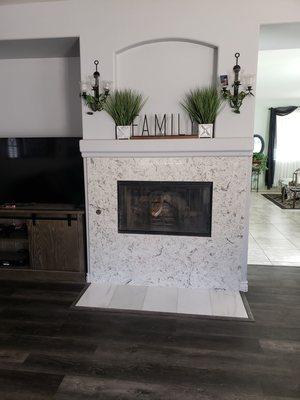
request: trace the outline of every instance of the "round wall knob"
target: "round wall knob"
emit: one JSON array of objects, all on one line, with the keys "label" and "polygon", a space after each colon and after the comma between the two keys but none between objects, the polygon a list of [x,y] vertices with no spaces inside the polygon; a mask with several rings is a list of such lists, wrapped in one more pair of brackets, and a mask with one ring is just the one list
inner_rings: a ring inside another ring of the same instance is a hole
[{"label": "round wall knob", "polygon": [[97,209],[96,212],[97,215],[100,215],[102,211],[99,209]]}]

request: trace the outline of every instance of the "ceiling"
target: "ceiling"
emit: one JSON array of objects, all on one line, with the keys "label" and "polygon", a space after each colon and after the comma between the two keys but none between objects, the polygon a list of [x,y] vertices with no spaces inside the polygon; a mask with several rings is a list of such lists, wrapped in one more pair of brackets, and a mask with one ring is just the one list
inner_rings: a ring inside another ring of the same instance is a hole
[{"label": "ceiling", "polygon": [[291,49],[300,48],[300,23],[287,23],[283,24],[279,24],[263,25],[260,31],[260,50],[270,50],[287,49]]},{"label": "ceiling", "polygon": [[65,1],[63,0],[0,0],[0,6],[3,5],[13,4],[28,3],[38,2],[55,1]]},{"label": "ceiling", "polygon": [[257,82],[256,94],[258,99],[263,100],[282,101],[294,98],[298,105],[300,101],[300,49],[284,49],[280,50],[259,51]]},{"label": "ceiling", "polygon": [[262,25],[260,33],[260,49],[258,57],[257,83],[256,92],[257,101],[262,101],[271,105],[282,104],[286,102],[293,101],[298,105],[300,100],[300,23],[287,23],[281,24]]}]

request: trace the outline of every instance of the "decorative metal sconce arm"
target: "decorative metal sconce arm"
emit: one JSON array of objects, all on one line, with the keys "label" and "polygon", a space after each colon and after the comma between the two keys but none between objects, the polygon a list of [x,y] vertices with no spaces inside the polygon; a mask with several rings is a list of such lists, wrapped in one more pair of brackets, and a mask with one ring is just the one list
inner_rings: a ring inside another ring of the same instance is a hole
[{"label": "decorative metal sconce arm", "polygon": [[[96,69],[94,73],[93,74],[94,79],[94,83],[90,89],[94,92],[92,96],[92,94],[88,94],[88,92],[86,89],[82,90],[81,96],[85,101],[86,105],[93,111],[88,113],[88,114],[92,114],[97,111],[102,111],[104,107],[104,105],[110,93],[110,87],[109,89],[110,82],[107,82],[102,93],[100,93],[100,74],[98,70],[99,61],[95,60],[94,62]],[[88,85],[83,85],[86,86]]]},{"label": "decorative metal sconce arm", "polygon": [[248,95],[255,96],[252,92],[252,88],[248,87],[247,91],[243,91],[239,92],[236,94],[232,94],[230,90],[226,88],[223,88],[222,93],[223,98],[229,101],[229,105],[234,110],[232,111],[238,114],[240,113],[240,109],[243,103],[243,101]]},{"label": "decorative metal sconce arm", "polygon": [[107,98],[109,96],[109,92],[106,92],[99,94],[99,97],[95,97],[95,96],[84,93],[83,92],[82,96],[84,99],[87,106],[94,112],[98,111],[102,111]]},{"label": "decorative metal sconce arm", "polygon": [[[222,89],[222,95],[224,99],[228,100],[230,106],[236,114],[240,114],[240,109],[242,105],[245,98],[250,95],[254,96],[252,89],[252,85],[248,85],[246,90],[240,91],[239,88],[241,84],[239,76],[241,69],[240,65],[238,64],[238,60],[240,56],[240,53],[236,53],[235,56],[236,60],[236,64],[233,68],[234,74],[234,81],[232,85],[233,92],[227,88],[228,79]],[[224,75],[223,78],[224,81]]]}]

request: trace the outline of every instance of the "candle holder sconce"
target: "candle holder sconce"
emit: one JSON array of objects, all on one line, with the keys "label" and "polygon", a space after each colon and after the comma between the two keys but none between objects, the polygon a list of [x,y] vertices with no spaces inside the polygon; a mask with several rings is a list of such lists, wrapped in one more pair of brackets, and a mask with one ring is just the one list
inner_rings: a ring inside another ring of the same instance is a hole
[{"label": "candle holder sconce", "polygon": [[[95,59],[94,64],[96,69],[93,75],[93,82],[81,82],[81,95],[84,100],[86,104],[91,110],[86,114],[92,115],[94,112],[103,110],[104,103],[109,95],[112,83],[111,81],[100,81],[100,74],[98,70],[99,61]],[[89,94],[90,91],[93,91],[93,94]],[[99,91],[101,86],[102,92]]]},{"label": "candle holder sconce", "polygon": [[[225,100],[227,100],[234,113],[240,114],[240,109],[246,96],[254,96],[252,87],[253,85],[254,75],[246,75],[243,82],[241,82],[240,77],[241,68],[238,62],[241,53],[235,53],[236,63],[233,68],[234,76],[234,80],[232,86],[233,90],[228,88],[229,82],[227,75],[221,75],[220,80],[222,88],[222,95]],[[240,91],[240,86],[245,85],[245,89]]]}]

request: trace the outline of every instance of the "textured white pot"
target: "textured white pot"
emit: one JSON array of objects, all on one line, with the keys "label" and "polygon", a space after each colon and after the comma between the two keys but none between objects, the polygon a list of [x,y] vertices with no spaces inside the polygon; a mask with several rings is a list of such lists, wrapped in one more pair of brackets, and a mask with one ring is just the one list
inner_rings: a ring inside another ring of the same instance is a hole
[{"label": "textured white pot", "polygon": [[126,139],[130,139],[131,133],[131,127],[130,125],[128,126],[117,126],[117,139],[119,140]]},{"label": "textured white pot", "polygon": [[213,136],[213,124],[199,124],[198,127],[198,134],[199,138],[212,138]]}]

